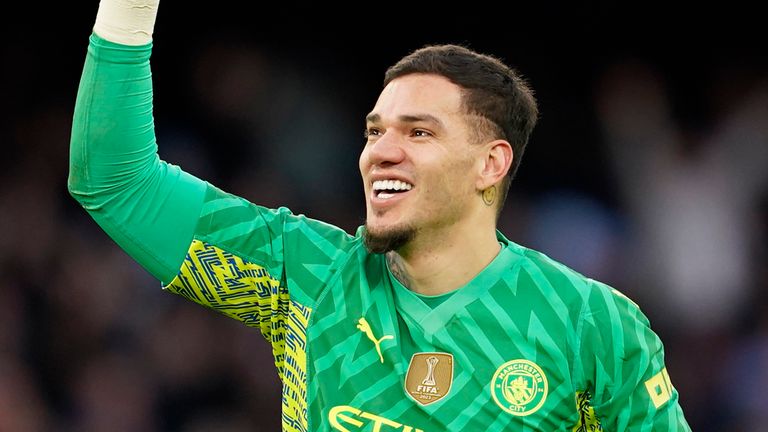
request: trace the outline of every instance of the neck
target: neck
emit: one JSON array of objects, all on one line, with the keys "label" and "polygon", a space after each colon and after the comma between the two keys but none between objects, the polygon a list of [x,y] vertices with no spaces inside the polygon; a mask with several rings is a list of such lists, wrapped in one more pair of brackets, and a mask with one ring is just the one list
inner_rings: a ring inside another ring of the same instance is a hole
[{"label": "neck", "polygon": [[489,229],[479,234],[476,230],[456,231],[451,235],[428,236],[422,232],[406,246],[398,250],[387,253],[387,259],[391,272],[404,286],[417,293],[425,295],[437,295],[449,292],[464,286],[489,264],[498,254],[501,248],[496,237],[495,229]]}]

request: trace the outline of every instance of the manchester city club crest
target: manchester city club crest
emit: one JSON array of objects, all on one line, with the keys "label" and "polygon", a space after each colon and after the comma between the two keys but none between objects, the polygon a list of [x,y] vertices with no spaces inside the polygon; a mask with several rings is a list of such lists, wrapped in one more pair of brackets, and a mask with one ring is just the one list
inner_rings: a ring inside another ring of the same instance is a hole
[{"label": "manchester city club crest", "polygon": [[548,384],[547,379],[541,368],[536,363],[523,359],[517,359],[506,362],[497,369],[491,381],[491,393],[496,404],[504,410],[515,416],[527,416],[537,411],[545,402],[548,392]]}]

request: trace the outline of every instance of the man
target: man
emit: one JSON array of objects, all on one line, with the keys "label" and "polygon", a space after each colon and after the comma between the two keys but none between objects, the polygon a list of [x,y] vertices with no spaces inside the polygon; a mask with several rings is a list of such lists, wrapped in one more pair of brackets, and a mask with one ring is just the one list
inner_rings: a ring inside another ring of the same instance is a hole
[{"label": "man", "polygon": [[635,304],[615,290],[580,275],[534,251],[515,244],[496,231],[497,215],[538,114],[532,93],[518,74],[497,60],[457,46],[434,46],[413,52],[387,71],[384,90],[366,120],[366,145],[359,159],[367,203],[367,223],[353,236],[327,224],[292,214],[286,209],[268,210],[226,193],[158,159],[151,114],[152,93],[149,63],[157,0],[102,0],[82,77],[74,119],[71,151],[70,192],[117,242],[165,285],[166,289],[260,329],[273,348],[274,358],[283,386],[283,431],[347,431],[624,430],[689,430],[664,365],[662,345]]}]

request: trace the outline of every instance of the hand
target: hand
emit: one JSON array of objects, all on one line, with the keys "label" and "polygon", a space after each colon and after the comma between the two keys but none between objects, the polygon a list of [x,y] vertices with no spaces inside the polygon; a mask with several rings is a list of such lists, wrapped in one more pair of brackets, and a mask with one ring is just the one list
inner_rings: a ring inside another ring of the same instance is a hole
[{"label": "hand", "polygon": [[125,45],[144,45],[151,42],[157,11],[159,4],[159,0],[101,0],[95,24],[93,29],[96,34],[106,40]]}]

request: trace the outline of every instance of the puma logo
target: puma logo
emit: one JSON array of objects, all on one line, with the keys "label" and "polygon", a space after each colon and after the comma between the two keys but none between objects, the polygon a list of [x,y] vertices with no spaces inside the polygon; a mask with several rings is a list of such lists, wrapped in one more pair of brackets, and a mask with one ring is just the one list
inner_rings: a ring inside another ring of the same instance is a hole
[{"label": "puma logo", "polygon": [[390,335],[385,335],[379,339],[376,339],[370,326],[366,319],[363,317],[358,320],[357,328],[365,334],[374,344],[382,364],[384,361],[380,345],[382,341],[389,339],[394,339],[394,336]]}]

